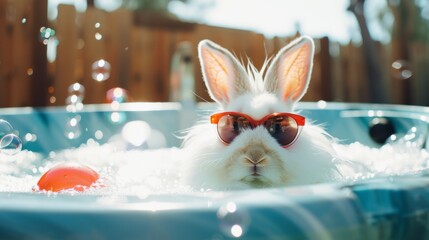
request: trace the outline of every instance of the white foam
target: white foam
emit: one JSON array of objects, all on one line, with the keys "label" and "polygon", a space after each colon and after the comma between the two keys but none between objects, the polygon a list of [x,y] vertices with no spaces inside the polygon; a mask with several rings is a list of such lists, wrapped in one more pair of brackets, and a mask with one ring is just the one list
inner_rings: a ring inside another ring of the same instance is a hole
[{"label": "white foam", "polygon": [[377,178],[389,176],[396,176],[416,174],[420,174],[428,169],[429,154],[427,150],[416,147],[412,147],[400,144],[386,144],[379,148],[368,147],[358,142],[356,142],[348,145],[336,144],[335,143],[334,148],[341,159],[338,161],[340,166],[339,168],[345,180],[349,180],[353,181],[370,178]]},{"label": "white foam", "polygon": [[[179,172],[180,166],[183,162],[180,158],[181,150],[177,148],[167,148],[155,150],[144,150],[134,149],[130,150],[111,143],[101,145],[92,142],[75,149],[69,149],[54,153],[50,153],[50,157],[44,158],[39,154],[24,150],[14,156],[10,156],[0,153],[0,192],[31,192],[42,174],[55,165],[64,162],[78,162],[89,166],[100,173],[101,178],[104,182],[105,187],[91,189],[84,194],[121,195],[133,195],[146,196],[154,193],[169,192],[181,192],[190,191],[190,188],[180,183],[181,173]],[[415,174],[428,169],[429,154],[426,150],[414,147],[400,146],[393,144],[388,144],[380,148],[371,148],[359,143],[354,143],[349,145],[335,144],[334,147],[339,156],[338,166],[344,181],[356,181],[362,179],[411,174]]]}]

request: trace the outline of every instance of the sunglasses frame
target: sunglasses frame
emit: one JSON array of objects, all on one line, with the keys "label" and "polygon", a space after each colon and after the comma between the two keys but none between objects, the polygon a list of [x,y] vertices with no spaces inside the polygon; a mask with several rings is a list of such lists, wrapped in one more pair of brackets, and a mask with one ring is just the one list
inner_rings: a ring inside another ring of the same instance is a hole
[{"label": "sunglasses frame", "polygon": [[[281,146],[285,148],[290,146],[295,142],[299,135],[301,131],[302,126],[306,125],[305,124],[305,117],[303,116],[291,113],[283,112],[276,112],[265,116],[259,120],[255,120],[255,119],[248,115],[243,113],[237,112],[227,111],[229,112],[221,112],[213,114],[210,117],[210,123],[213,124],[218,124],[220,119],[224,116],[229,115],[237,115],[246,118],[249,122],[252,130],[256,127],[264,124],[264,122],[270,118],[278,116],[284,116],[291,117],[297,123],[297,127],[298,127],[296,135],[293,140],[293,141],[285,145]],[[217,128],[218,135],[220,140],[227,145],[231,143],[229,143],[224,141],[222,138],[219,133],[219,128]]]}]

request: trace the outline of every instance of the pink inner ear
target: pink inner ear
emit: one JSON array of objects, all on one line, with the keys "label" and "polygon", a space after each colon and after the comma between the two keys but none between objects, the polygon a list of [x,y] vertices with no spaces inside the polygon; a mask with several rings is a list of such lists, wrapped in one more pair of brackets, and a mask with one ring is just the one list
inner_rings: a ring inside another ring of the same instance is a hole
[{"label": "pink inner ear", "polygon": [[229,101],[227,79],[228,81],[228,67],[223,60],[222,56],[218,56],[216,53],[211,51],[207,49],[202,49],[203,53],[202,55],[204,59],[205,65],[205,71],[207,80],[213,93],[219,100],[221,99]]},{"label": "pink inner ear", "polygon": [[289,52],[279,69],[283,69],[285,71],[279,73],[280,79],[284,79],[284,99],[290,99],[294,101],[299,100],[305,92],[307,85],[308,77],[310,69],[311,58],[311,54],[308,53],[311,51],[311,44],[306,44],[292,52]]}]

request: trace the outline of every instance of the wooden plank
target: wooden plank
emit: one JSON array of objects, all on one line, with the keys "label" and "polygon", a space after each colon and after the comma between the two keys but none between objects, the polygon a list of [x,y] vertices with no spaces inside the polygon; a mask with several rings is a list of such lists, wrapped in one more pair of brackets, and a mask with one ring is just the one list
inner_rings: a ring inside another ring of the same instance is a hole
[{"label": "wooden plank", "polygon": [[429,97],[428,93],[429,85],[429,70],[428,66],[429,62],[429,47],[427,44],[420,42],[413,42],[410,47],[410,57],[412,60],[412,64],[409,69],[413,75],[413,81],[411,82],[412,88],[413,98],[414,96],[413,102],[414,104],[427,106],[429,105]]},{"label": "wooden plank", "polygon": [[344,69],[342,67],[342,57],[343,47],[337,42],[331,42],[331,45],[335,43],[334,47],[335,49],[334,53],[331,53],[332,69],[332,73],[331,78],[333,95],[332,96],[332,100],[342,102],[340,101],[345,101],[346,97],[345,90],[344,92],[345,86],[345,78],[343,78],[343,73]]},{"label": "wooden plank", "polygon": [[366,70],[363,64],[363,56],[362,52],[360,48],[355,46],[353,43],[349,43],[347,48],[348,54],[348,60],[349,62],[346,75],[347,79],[348,79],[347,84],[348,91],[347,92],[349,96],[349,101],[354,102],[368,102],[368,89],[366,85],[364,80],[366,76]]},{"label": "wooden plank", "polygon": [[12,15],[15,11],[11,9],[12,7],[9,2],[4,1],[0,1],[0,107],[5,107],[10,106],[10,84],[12,72],[12,63],[11,59],[12,53],[12,46],[13,40],[12,36],[14,15]]},{"label": "wooden plank", "polygon": [[[82,28],[84,45],[83,50],[83,72],[84,74],[82,83],[85,87],[88,94],[85,95],[85,103],[101,103],[105,102],[105,95],[108,88],[107,84],[111,79],[109,78],[103,81],[97,81],[93,79],[92,74],[94,70],[92,66],[96,61],[104,60],[110,63],[111,59],[107,56],[107,44],[106,42],[108,37],[109,27],[107,20],[106,12],[103,11],[94,7],[88,7],[83,16]],[[111,70],[105,72],[110,74]]]},{"label": "wooden plank", "polygon": [[13,30],[12,34],[13,38],[12,53],[11,59],[12,59],[13,70],[10,85],[10,106],[18,107],[23,106],[31,106],[30,93],[30,77],[33,72],[31,44],[29,44],[29,39],[34,38],[32,35],[33,13],[31,10],[33,2],[29,2],[24,0],[18,0],[13,2],[12,6],[16,11],[16,16],[14,20]]},{"label": "wooden plank", "polygon": [[342,74],[343,72],[343,78],[345,83],[344,86],[344,94],[345,98],[344,99],[349,102],[356,102],[357,100],[356,94],[356,89],[352,89],[356,87],[352,84],[355,82],[353,76],[350,75],[351,70],[353,63],[351,60],[351,52],[352,44],[353,43],[349,42],[350,43],[342,47],[341,56],[340,54],[341,62],[341,68],[343,69]]},{"label": "wooden plank", "polygon": [[355,63],[354,66],[355,67],[353,72],[352,72],[356,77],[355,81],[357,82],[357,86],[358,100],[360,102],[369,102],[371,101],[370,96],[370,87],[368,81],[362,81],[367,78],[368,74],[367,73],[367,68],[365,67],[366,63],[365,61],[364,51],[362,50],[362,46],[359,46],[359,47],[352,48],[354,52],[352,56]]},{"label": "wooden plank", "polygon": [[153,91],[151,95],[150,101],[168,101],[168,93],[169,67],[169,63],[170,59],[168,41],[168,31],[161,29],[157,29],[151,32],[151,39],[152,53],[149,60],[150,64],[148,71],[151,71],[151,76],[144,79],[144,82],[153,86]]},{"label": "wooden plank", "polygon": [[390,72],[390,81],[392,89],[392,94],[394,99],[394,103],[400,104],[404,103],[403,95],[402,91],[403,91],[401,83],[401,79],[398,78],[394,70],[394,68],[392,68],[392,63],[393,63],[398,60],[401,60],[399,56],[400,56],[399,47],[399,42],[394,38],[393,37],[391,44],[391,48],[392,50],[389,57],[390,57],[390,62],[389,66]]},{"label": "wooden plank", "polygon": [[107,49],[111,49],[107,53],[111,62],[112,67],[111,74],[111,80],[106,82],[108,89],[114,87],[118,87],[125,88],[126,84],[130,77],[130,53],[129,48],[131,41],[131,27],[133,18],[133,14],[130,10],[123,8],[114,11],[109,14],[107,19],[109,28],[109,32],[107,45]]},{"label": "wooden plank", "polygon": [[154,79],[153,66],[155,64],[152,58],[154,53],[153,31],[151,31],[147,28],[143,27],[133,27],[132,30],[130,50],[131,62],[131,76],[130,81],[127,82],[126,89],[128,89],[131,97],[136,101],[150,101],[155,98],[155,94],[156,90],[155,82],[150,79]]},{"label": "wooden plank", "polygon": [[65,101],[68,96],[68,87],[75,82],[76,82],[75,71],[77,59],[77,52],[76,48],[78,32],[75,20],[77,15],[73,5],[68,5],[60,4],[58,7],[58,14],[56,31],[59,42],[57,50],[56,65],[56,72],[55,79],[53,83],[54,91],[54,95],[57,101],[51,104],[55,105],[64,105]]},{"label": "wooden plank", "polygon": [[46,53],[47,49],[46,45],[42,43],[37,39],[40,34],[41,27],[47,27],[48,20],[47,19],[47,0],[39,0],[32,8],[33,12],[33,16],[34,22],[32,33],[32,41],[33,59],[32,57],[33,65],[33,73],[31,77],[30,92],[31,105],[38,107],[44,106],[47,104],[49,81],[47,71],[47,57]]},{"label": "wooden plank", "polygon": [[383,86],[383,90],[384,90],[383,94],[384,102],[387,103],[392,103],[392,94],[390,78],[391,70],[390,72],[391,67],[390,56],[390,44],[386,45],[381,43],[382,42],[375,42],[375,46],[379,55],[380,63],[381,68],[380,66],[379,72],[381,77],[382,78],[378,80],[381,81],[380,85]]},{"label": "wooden plank", "polygon": [[320,76],[321,90],[321,99],[325,100],[326,101],[331,101],[333,100],[332,81],[332,66],[330,52],[330,42],[328,37],[324,37],[320,39],[320,51],[319,56],[320,74],[319,78]]}]

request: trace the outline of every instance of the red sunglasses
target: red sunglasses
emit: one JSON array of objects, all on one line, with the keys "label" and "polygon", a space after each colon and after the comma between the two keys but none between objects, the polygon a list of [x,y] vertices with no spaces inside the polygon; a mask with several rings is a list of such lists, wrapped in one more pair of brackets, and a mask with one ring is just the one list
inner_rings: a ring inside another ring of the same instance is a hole
[{"label": "red sunglasses", "polygon": [[258,126],[264,126],[268,131],[272,137],[276,139],[279,144],[283,147],[287,147],[294,143],[300,133],[301,127],[305,125],[305,117],[299,115],[288,113],[273,113],[266,116],[259,120],[256,120],[246,114],[235,112],[222,112],[211,115],[210,120],[211,124],[217,124],[217,129],[219,137],[224,144],[230,144],[243,130],[256,128]]}]

